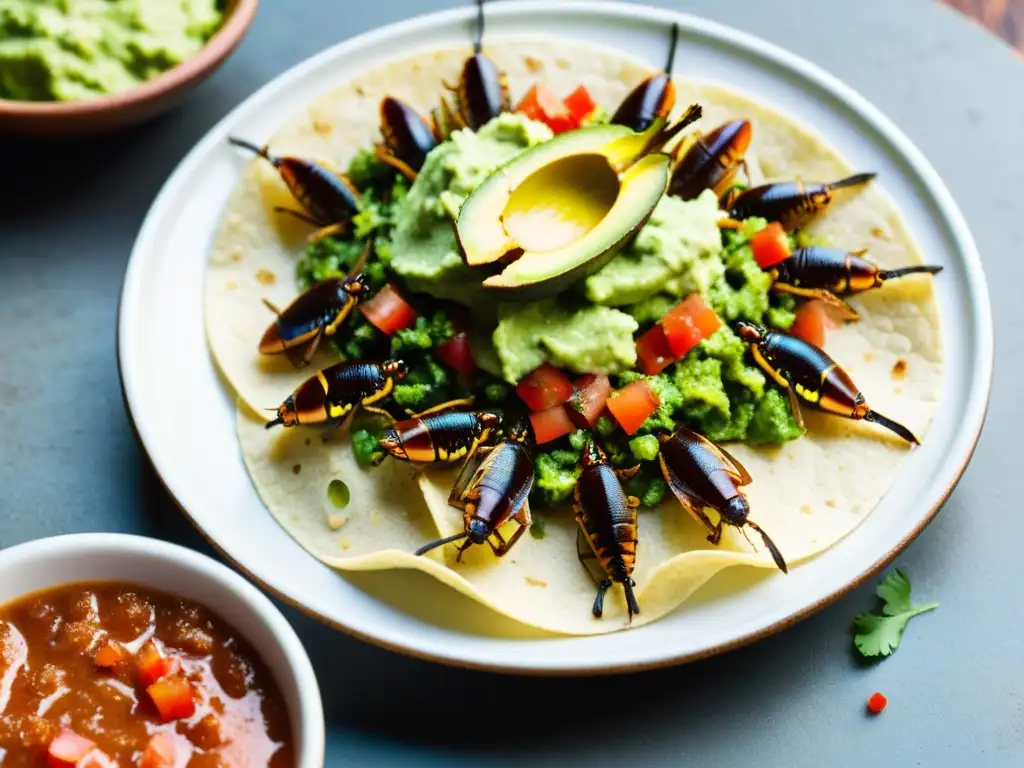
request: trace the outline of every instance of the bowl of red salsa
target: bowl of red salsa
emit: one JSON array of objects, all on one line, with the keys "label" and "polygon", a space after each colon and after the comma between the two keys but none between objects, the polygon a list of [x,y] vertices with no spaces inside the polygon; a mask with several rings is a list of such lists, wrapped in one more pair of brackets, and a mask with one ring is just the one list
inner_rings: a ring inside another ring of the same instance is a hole
[{"label": "bowl of red salsa", "polygon": [[290,624],[264,595],[229,568],[201,554],[165,542],[117,534],[86,534],[54,537],[0,551],[0,766],[61,768],[320,768],[324,765],[325,727],[319,688],[309,658]]}]

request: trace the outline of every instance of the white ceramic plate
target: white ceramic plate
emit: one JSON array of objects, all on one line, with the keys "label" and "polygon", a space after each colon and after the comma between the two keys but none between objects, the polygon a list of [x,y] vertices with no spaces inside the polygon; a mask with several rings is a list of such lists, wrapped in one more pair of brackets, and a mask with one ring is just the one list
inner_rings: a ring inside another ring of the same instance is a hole
[{"label": "white ceramic plate", "polygon": [[846,540],[784,578],[735,568],[719,576],[674,614],[636,630],[586,638],[539,637],[507,622],[489,622],[502,636],[477,631],[492,615],[420,574],[401,572],[343,578],[305,553],[267,514],[245,471],[236,442],[234,402],[215,370],[205,343],[202,306],[204,264],[220,212],[239,176],[237,157],[227,146],[226,135],[266,136],[316,96],[365,67],[379,66],[386,52],[464,44],[472,38],[472,7],[418,18],[349,40],[304,62],[263,87],[214,127],[182,162],[156,200],[137,239],[125,280],[119,319],[119,357],[125,397],[143,443],[170,492],[201,531],[231,559],[266,588],[337,627],[372,642],[421,657],[459,665],[533,673],[595,673],[636,669],[698,658],[757,639],[817,610],[885,565],[916,536],[949,494],[969,459],[983,423],[990,387],[993,347],[990,306],[979,257],[962,216],[935,171],[897,128],[861,97],[817,67],[763,41],[704,20],[657,9],[611,2],[499,2],[488,6],[488,38],[535,32],[609,45],[641,58],[654,51],[660,68],[666,27],[675,20],[682,26],[677,66],[693,76],[722,81],[813,126],[857,167],[878,170],[882,186],[893,195],[928,260],[946,268],[936,285],[948,361],[939,411],[924,445],[909,457],[898,482],[874,512]]}]

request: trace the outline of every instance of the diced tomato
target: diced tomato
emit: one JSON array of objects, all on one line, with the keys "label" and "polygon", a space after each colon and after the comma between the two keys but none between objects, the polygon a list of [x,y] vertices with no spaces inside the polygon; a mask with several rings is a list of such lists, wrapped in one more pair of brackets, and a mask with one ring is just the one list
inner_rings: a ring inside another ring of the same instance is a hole
[{"label": "diced tomato", "polygon": [[820,347],[824,346],[826,325],[832,322],[828,317],[823,301],[813,299],[802,304],[796,311],[796,319],[788,332],[815,346]]},{"label": "diced tomato", "polygon": [[579,123],[563,101],[549,88],[541,83],[535,83],[527,93],[515,110],[532,119],[543,122],[548,125],[556,135],[579,127]]},{"label": "diced tomato", "polygon": [[143,686],[147,687],[167,676],[176,673],[180,668],[180,662],[175,657],[164,657],[154,644],[150,642],[143,646],[136,659],[139,679]]},{"label": "diced tomato", "polygon": [[67,728],[63,728],[49,745],[47,752],[47,765],[51,768],[75,768],[76,764],[95,748],[95,743],[81,736]]},{"label": "diced tomato", "polygon": [[721,322],[717,315],[703,300],[699,294],[694,293],[673,308],[662,318],[661,323],[670,349],[675,359],[681,358],[700,342],[715,333],[721,326]]},{"label": "diced tomato", "polygon": [[195,711],[195,702],[193,696],[193,688],[190,681],[180,674],[174,674],[161,679],[146,688],[147,692],[158,710],[163,721],[168,722],[172,720],[191,717]]},{"label": "diced tomato", "polygon": [[755,260],[762,269],[766,269],[787,259],[791,255],[787,236],[780,223],[772,222],[758,232],[754,234],[750,241],[751,246]]},{"label": "diced tomato", "polygon": [[566,402],[573,394],[572,384],[566,375],[549,363],[545,363],[533,371],[520,381],[516,388],[516,393],[532,411],[543,411]]},{"label": "diced tomato", "polygon": [[631,435],[636,432],[645,420],[654,413],[661,402],[646,381],[640,380],[631,383],[613,393],[607,401],[607,406],[619,425],[626,433]]},{"label": "diced tomato", "polygon": [[579,124],[593,113],[597,105],[587,90],[584,85],[580,85],[563,100],[566,107]]},{"label": "diced tomato", "polygon": [[392,335],[397,331],[410,327],[415,323],[417,315],[415,311],[401,296],[392,284],[388,284],[369,300],[360,304],[359,309],[369,322],[385,334]]},{"label": "diced tomato", "polygon": [[878,714],[884,710],[887,705],[887,700],[885,696],[880,693],[876,692],[869,697],[867,704],[868,711],[874,714]]},{"label": "diced tomato", "polygon": [[604,409],[612,388],[608,376],[589,374],[573,382],[573,395],[564,407],[571,421],[579,428],[593,428]]},{"label": "diced tomato", "polygon": [[127,658],[128,654],[122,645],[114,641],[110,641],[102,646],[97,653],[95,657],[95,662],[98,667],[104,669],[112,669]]},{"label": "diced tomato", "polygon": [[661,325],[655,325],[636,340],[636,346],[638,365],[641,371],[648,375],[655,375],[674,362],[676,358],[673,355],[668,343],[664,330]]},{"label": "diced tomato", "polygon": [[173,737],[166,733],[159,732],[153,735],[150,739],[143,753],[139,768],[174,768],[176,761],[176,747]]},{"label": "diced tomato", "polygon": [[557,439],[573,432],[576,428],[570,419],[564,408],[560,404],[542,411],[530,413],[529,416],[537,444],[543,444]]},{"label": "diced tomato", "polygon": [[434,348],[434,353],[442,362],[461,374],[470,375],[476,371],[477,367],[471,351],[468,335],[464,332],[460,332]]}]

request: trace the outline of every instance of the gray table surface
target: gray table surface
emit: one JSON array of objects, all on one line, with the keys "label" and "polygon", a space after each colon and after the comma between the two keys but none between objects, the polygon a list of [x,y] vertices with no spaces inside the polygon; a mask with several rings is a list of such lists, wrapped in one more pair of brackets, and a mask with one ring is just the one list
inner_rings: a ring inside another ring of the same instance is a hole
[{"label": "gray table surface", "polygon": [[[874,605],[870,583],[789,630],[745,649],[692,665],[607,679],[524,679],[450,669],[398,656],[334,632],[286,606],[282,608],[305,642],[320,678],[329,728],[328,765],[631,761],[644,764],[842,766],[1024,766],[1024,663],[1020,539],[1013,534],[1021,511],[1011,481],[1020,465],[1021,402],[1011,378],[1021,374],[1024,262],[1020,237],[1024,175],[1024,64],[1003,44],[929,0],[863,0],[859,2],[660,0],[768,38],[818,62],[867,96],[903,128],[936,166],[962,207],[979,244],[991,286],[997,329],[996,379],[987,425],[969,469],[940,515],[896,562],[909,573],[919,599],[938,600],[941,608],[911,622],[899,652],[878,666],[860,666],[849,651],[851,616]],[[141,533],[211,551],[169,500],[137,445],[121,401],[115,355],[115,317],[123,271],[138,227],[162,182],[197,139],[233,106],[282,70],[338,40],[424,11],[458,6],[457,0],[354,2],[265,0],[250,35],[226,66],[194,94],[187,107],[124,135],[74,144],[3,143],[0,186],[0,547],[67,532],[110,530]],[[874,689],[888,694],[891,706],[879,719],[865,716],[862,703]],[[490,729],[481,705],[495,707],[503,727]]]}]

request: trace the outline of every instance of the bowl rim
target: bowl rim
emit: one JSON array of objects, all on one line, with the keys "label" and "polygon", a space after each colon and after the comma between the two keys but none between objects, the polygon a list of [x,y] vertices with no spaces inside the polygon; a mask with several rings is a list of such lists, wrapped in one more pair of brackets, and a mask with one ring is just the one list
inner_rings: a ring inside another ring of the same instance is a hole
[{"label": "bowl rim", "polygon": [[0,99],[0,116],[34,118],[66,116],[67,117],[93,115],[157,101],[168,94],[200,79],[235,49],[245,36],[255,17],[260,0],[235,0],[224,21],[218,29],[194,55],[150,80],[117,93],[95,98],[66,101],[33,101]]},{"label": "bowl rim", "polygon": [[[133,534],[99,532],[66,534],[32,540],[0,550],[0,575],[35,564],[45,564],[57,556],[72,561],[87,555],[103,554],[111,558],[127,557],[160,562],[187,574],[195,586],[186,593],[157,586],[150,588],[206,606],[201,590],[204,583],[214,583],[233,595],[256,620],[265,626],[287,662],[285,670],[273,669],[273,674],[286,676],[297,691],[297,712],[289,711],[291,723],[299,723],[299,731],[292,734],[296,755],[303,757],[300,768],[317,768],[323,764],[326,747],[326,723],[319,685],[310,658],[294,629],[277,607],[255,586],[232,569],[204,553],[170,542]],[[42,587],[38,591],[57,588],[64,585],[78,583],[76,579],[59,578],[50,587]],[[35,593],[29,592],[4,601],[4,605]],[[105,581],[103,577],[81,579],[84,583]],[[144,579],[119,580],[150,586]],[[250,638],[232,625],[233,629],[252,643]],[[262,656],[262,650],[253,644],[253,651]]]},{"label": "bowl rim", "polygon": [[[118,311],[118,367],[124,404],[137,439],[167,494],[206,541],[257,584],[302,612],[347,635],[399,654],[446,666],[525,676],[602,676],[662,668],[700,660],[752,644],[806,619],[879,574],[913,541],[935,517],[963,475],[975,451],[986,420],[991,395],[994,351],[994,328],[987,282],[978,249],[963,213],[933,165],[900,127],[861,93],[818,64],[760,36],[693,13],[641,3],[604,0],[584,4],[571,0],[493,0],[489,5],[492,16],[515,17],[533,12],[583,14],[591,13],[669,23],[675,21],[715,41],[731,43],[818,86],[854,110],[891,144],[918,177],[926,182],[956,245],[964,256],[976,325],[972,358],[977,364],[975,385],[967,395],[968,406],[963,416],[966,428],[954,445],[955,460],[946,460],[950,474],[907,534],[876,556],[850,580],[795,611],[727,641],[695,651],[661,653],[654,658],[613,665],[570,664],[531,666],[490,658],[457,658],[435,649],[395,641],[349,623],[341,623],[304,604],[239,561],[207,533],[176,493],[176,485],[163,475],[163,464],[153,454],[146,425],[138,418],[139,394],[131,375],[125,350],[132,344],[132,331],[127,310],[140,270],[139,250],[155,221],[144,222],[126,269]],[[263,93],[303,77],[324,62],[352,48],[437,24],[464,23],[473,19],[471,6],[420,14],[375,28],[324,48],[282,72],[230,111],[194,146],[171,175],[152,204],[150,215],[159,209],[194,160]]]}]

